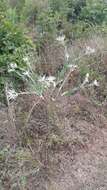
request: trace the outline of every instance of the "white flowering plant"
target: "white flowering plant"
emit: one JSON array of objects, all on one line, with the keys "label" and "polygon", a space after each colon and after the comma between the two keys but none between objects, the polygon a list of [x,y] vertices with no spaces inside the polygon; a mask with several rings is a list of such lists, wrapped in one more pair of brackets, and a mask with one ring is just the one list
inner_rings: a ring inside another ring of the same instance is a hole
[{"label": "white flowering plant", "polygon": [[2,96],[3,98],[4,87],[6,82],[8,81],[9,83],[12,82],[15,89],[17,88],[17,89],[25,82],[25,78],[28,78],[28,61],[24,60],[26,59],[24,58],[28,56],[28,52],[30,52],[32,48],[32,44],[30,40],[24,34],[21,28],[17,26],[12,24],[11,22],[4,19],[2,23],[1,21],[0,32],[0,93],[0,100]]}]

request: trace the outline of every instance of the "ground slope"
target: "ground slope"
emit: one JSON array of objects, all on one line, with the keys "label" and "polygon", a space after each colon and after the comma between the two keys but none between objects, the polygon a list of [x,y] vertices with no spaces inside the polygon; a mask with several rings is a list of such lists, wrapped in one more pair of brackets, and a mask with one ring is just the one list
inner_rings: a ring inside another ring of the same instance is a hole
[{"label": "ground slope", "polygon": [[[0,189],[3,190],[26,190],[97,190],[107,190],[107,131],[106,104],[101,106],[96,105],[93,103],[86,97],[79,93],[70,97],[60,97],[55,101],[42,100],[35,96],[32,97],[27,95],[23,97],[21,97],[14,103],[15,125],[9,122],[9,118],[7,108],[2,106],[0,108],[0,149],[1,147],[0,156]],[[27,125],[24,126],[24,122],[20,120],[27,115],[36,101],[37,101]]]}]

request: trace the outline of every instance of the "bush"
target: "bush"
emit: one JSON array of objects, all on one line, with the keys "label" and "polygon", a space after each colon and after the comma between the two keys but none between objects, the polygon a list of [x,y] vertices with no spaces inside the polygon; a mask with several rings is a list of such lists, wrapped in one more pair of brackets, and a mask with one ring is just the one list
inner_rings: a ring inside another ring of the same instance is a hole
[{"label": "bush", "polygon": [[[69,32],[71,33],[73,32],[73,36],[79,36],[89,29],[90,31],[90,27],[97,25],[102,26],[102,24],[107,23],[107,13],[106,15],[107,7],[107,3],[103,0],[51,0],[20,0],[18,1],[14,0],[10,0],[12,7],[12,9],[8,10],[8,17],[15,23],[16,20],[20,21],[22,25],[23,24],[28,27],[29,26],[33,26],[33,31],[38,31],[38,34],[45,33],[56,34],[60,30],[65,30],[67,29],[63,26],[68,25],[73,30]],[[71,37],[72,39],[72,34]]]},{"label": "bush", "polygon": [[0,91],[2,92],[1,96],[3,97],[4,96],[3,92],[4,88],[6,82],[10,83],[17,89],[22,86],[23,86],[24,82],[25,78],[24,80],[23,74],[28,68],[27,69],[27,65],[24,59],[28,53],[28,51],[31,47],[31,43],[30,42],[25,36],[23,33],[23,31],[17,26],[12,24],[10,21],[5,20],[0,23]]},{"label": "bush", "polygon": [[102,0],[88,0],[85,7],[83,8],[80,14],[80,15],[79,19],[82,20],[83,20],[90,23],[95,25],[98,24],[100,25],[101,24],[106,21],[107,21],[107,4],[103,2],[105,1]]},{"label": "bush", "polygon": [[29,26],[30,24],[30,26],[33,25],[33,26],[36,25],[37,18],[38,14],[39,14],[45,10],[47,10],[48,4],[48,0],[38,0],[40,1],[36,0],[25,0],[23,4],[23,7],[22,5],[20,10],[19,8],[20,12],[20,21]]},{"label": "bush", "polygon": [[6,15],[7,7],[6,0],[0,0],[0,21],[2,21]]},{"label": "bush", "polygon": [[68,10],[67,16],[67,20],[73,22],[74,23],[78,20],[79,16],[80,15],[83,8],[84,7],[86,6],[86,0],[75,0],[77,1],[73,0],[67,0],[69,9]]}]

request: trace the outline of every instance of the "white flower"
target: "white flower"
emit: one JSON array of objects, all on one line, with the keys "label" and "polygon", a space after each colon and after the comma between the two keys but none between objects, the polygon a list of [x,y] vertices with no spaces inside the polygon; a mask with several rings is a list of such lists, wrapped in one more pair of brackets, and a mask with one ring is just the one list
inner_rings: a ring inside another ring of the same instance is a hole
[{"label": "white flower", "polygon": [[69,58],[70,56],[68,52],[67,46],[65,46],[65,57],[68,62],[69,60]]},{"label": "white flower", "polygon": [[89,81],[89,73],[87,73],[85,78],[85,82],[88,83]]},{"label": "white flower", "polygon": [[17,98],[16,97],[18,96],[18,93],[13,89],[9,89],[7,93],[7,96],[9,100],[13,100]]},{"label": "white flower", "polygon": [[28,57],[27,56],[23,58],[23,60],[30,68],[31,64]]},{"label": "white flower", "polygon": [[54,88],[56,85],[55,80],[57,79],[53,76],[50,76],[46,78],[46,80],[49,84],[53,84]]},{"label": "white flower", "polygon": [[10,66],[11,69],[16,69],[17,68],[17,64],[15,63],[11,63]]},{"label": "white flower", "polygon": [[87,73],[83,82],[81,86],[82,87],[84,87],[85,84],[89,83],[89,73]]},{"label": "white flower", "polygon": [[50,82],[52,82],[56,80],[57,79],[53,76],[48,76],[50,77],[46,77],[46,80]]},{"label": "white flower", "polygon": [[29,60],[27,56],[23,58],[24,63],[25,62],[28,62]]},{"label": "white flower", "polygon": [[64,44],[65,39],[65,35],[61,35],[57,37],[56,40],[63,44]]},{"label": "white flower", "polygon": [[99,84],[97,80],[94,80],[93,85],[94,86],[99,87]]},{"label": "white flower", "polygon": [[45,82],[45,77],[46,79],[45,74],[44,76],[39,78],[38,81],[41,82]]},{"label": "white flower", "polygon": [[10,63],[9,67],[8,68],[8,72],[12,72],[15,71],[16,67],[17,69],[18,67],[16,63]]},{"label": "white flower", "polygon": [[65,55],[67,62],[69,60],[69,56],[70,57],[68,53],[65,54]]},{"label": "white flower", "polygon": [[44,76],[39,78],[38,81],[44,84],[46,87],[50,87],[50,86],[52,83],[55,88],[56,84],[55,82],[56,78],[53,76],[46,77],[45,74]]},{"label": "white flower", "polygon": [[10,69],[9,67],[8,72],[9,73],[15,71],[15,69]]},{"label": "white flower", "polygon": [[68,68],[72,68],[72,70],[75,70],[77,67],[77,65],[69,64],[67,66]]},{"label": "white flower", "polygon": [[94,54],[95,53],[95,49],[88,46],[86,48],[85,54],[87,55]]},{"label": "white flower", "polygon": [[23,72],[24,77],[25,76],[29,76],[28,77],[30,76],[29,71],[27,71]]}]

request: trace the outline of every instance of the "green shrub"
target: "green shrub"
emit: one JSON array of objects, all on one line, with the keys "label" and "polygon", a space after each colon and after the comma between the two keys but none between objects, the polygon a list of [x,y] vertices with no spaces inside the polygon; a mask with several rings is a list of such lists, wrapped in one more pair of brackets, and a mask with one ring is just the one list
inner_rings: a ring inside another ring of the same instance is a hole
[{"label": "green shrub", "polygon": [[42,14],[40,13],[46,10],[47,10],[48,4],[48,0],[38,0],[40,1],[36,0],[25,0],[21,9],[20,14],[20,19],[22,23],[23,21],[23,23],[31,26],[31,25],[35,26],[34,25],[36,26],[36,23],[38,14]]},{"label": "green shrub", "polygon": [[61,14],[66,16],[67,13],[69,8],[68,5],[68,1],[66,0],[61,1],[63,0],[49,0],[49,4],[50,8],[53,12],[54,13],[59,12]]},{"label": "green shrub", "polygon": [[102,0],[87,0],[86,6],[83,8],[80,14],[79,19],[83,20],[90,23],[91,24],[95,24],[93,25],[98,24],[99,24],[99,25],[103,23],[105,21],[107,21],[107,3],[103,3],[105,2]]},{"label": "green shrub", "polygon": [[0,22],[3,20],[6,15],[7,7],[6,0],[0,0]]},{"label": "green shrub", "polygon": [[66,30],[65,25],[68,25],[68,27],[72,28],[72,33],[70,30],[70,35],[72,39],[72,35],[76,37],[78,37],[84,34],[87,30],[96,25],[102,26],[102,24],[107,23],[107,13],[106,15],[107,9],[107,3],[103,0],[51,0],[18,0],[20,1],[13,0],[9,0],[16,3],[10,3],[15,5],[11,7],[13,8],[8,10],[8,16],[14,23],[18,20],[22,23],[27,26],[31,26],[35,27],[35,31],[37,30],[40,35],[45,32],[45,33],[52,34],[57,34],[58,30]]},{"label": "green shrub", "polygon": [[75,0],[77,1],[73,0],[67,0],[69,9],[68,10],[67,16],[67,20],[73,22],[73,23],[77,22],[78,19],[80,14],[81,14],[81,12],[84,6],[85,8],[86,4],[86,0]]},{"label": "green shrub", "polygon": [[17,24],[18,22],[18,15],[16,9],[17,8],[10,8],[12,7],[8,8],[6,16],[8,20],[14,24]]},{"label": "green shrub", "polygon": [[24,62],[24,57],[26,57],[28,53],[28,50],[30,50],[32,44],[31,43],[25,36],[23,33],[23,32],[18,26],[14,25],[10,22],[6,20],[4,20],[4,21],[0,23],[0,91],[2,92],[1,94],[2,98],[4,96],[3,93],[4,87],[6,82],[11,83],[15,87],[13,88],[18,88],[22,86],[23,86],[25,78],[22,76],[24,76],[23,74],[28,68],[26,67],[28,67],[25,61]]},{"label": "green shrub", "polygon": [[50,0],[50,7],[54,15],[57,13],[60,15],[59,17],[60,22],[63,27],[59,29],[61,29],[63,28],[65,32],[66,35],[67,33],[67,37],[72,38],[77,38],[82,36],[89,31],[90,31],[90,28],[94,27],[97,25],[101,26],[99,27],[101,28],[103,24],[107,25],[107,4],[105,1],[101,0],[63,0],[65,1],[59,0]]},{"label": "green shrub", "polygon": [[38,16],[37,25],[38,32],[42,34],[45,33],[54,33],[56,29],[57,18],[56,15],[55,15],[50,11],[46,11],[44,12],[43,12]]}]

